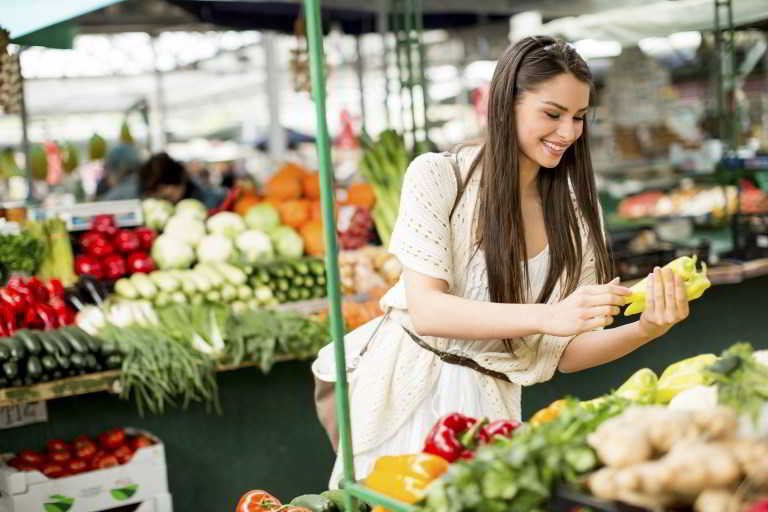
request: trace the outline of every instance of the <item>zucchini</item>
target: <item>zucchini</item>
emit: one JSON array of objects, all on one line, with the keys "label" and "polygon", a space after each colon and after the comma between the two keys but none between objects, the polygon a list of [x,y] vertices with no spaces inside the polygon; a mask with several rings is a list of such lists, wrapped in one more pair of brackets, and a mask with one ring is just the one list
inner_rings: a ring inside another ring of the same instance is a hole
[{"label": "zucchini", "polygon": [[301,299],[299,290],[295,288],[290,288],[287,293],[290,300],[295,302]]},{"label": "zucchini", "polygon": [[19,369],[17,364],[14,360],[3,363],[2,368],[4,374],[6,378],[10,380],[15,379],[19,376]]},{"label": "zucchini", "polygon": [[106,358],[106,365],[108,369],[117,369],[121,368],[123,360],[122,355],[115,353]]},{"label": "zucchini", "polygon": [[71,348],[73,353],[85,354],[89,351],[87,346],[80,340],[67,330],[60,329],[58,332],[60,336],[64,341],[68,343]]},{"label": "zucchini", "polygon": [[10,356],[11,361],[18,361],[22,359],[26,356],[26,349],[23,343],[18,339],[13,337],[9,337],[1,340],[5,345],[9,348],[11,357]]},{"label": "zucchini", "polygon": [[85,358],[82,354],[78,353],[74,353],[70,355],[70,360],[73,367],[79,369],[83,369],[87,367],[87,364]]},{"label": "zucchini", "polygon": [[41,343],[44,350],[48,355],[53,355],[58,352],[58,345],[52,338],[51,333],[46,332],[38,333],[38,339]]},{"label": "zucchini", "polygon": [[57,346],[57,354],[64,356],[70,356],[72,353],[72,348],[70,344],[62,337],[58,331],[50,331],[49,334],[52,340]]},{"label": "zucchini", "polygon": [[49,354],[41,356],[40,360],[44,370],[45,371],[50,373],[58,369],[59,365],[54,356]]},{"label": "zucchini", "polygon": [[0,363],[10,360],[11,356],[10,347],[4,343],[2,339],[0,339]]},{"label": "zucchini", "polygon": [[101,365],[93,354],[89,353],[85,355],[85,360],[87,368],[94,371],[99,371],[102,369]]},{"label": "zucchini", "polygon": [[101,347],[102,340],[96,337],[91,335],[78,327],[71,327],[70,329],[74,336],[78,336],[81,341],[83,341],[92,353],[98,353]]},{"label": "zucchini", "polygon": [[54,356],[58,365],[62,370],[66,371],[71,367],[71,363],[69,357],[58,352],[55,352]]},{"label": "zucchini", "polygon": [[106,357],[112,355],[118,351],[117,346],[114,342],[108,341],[104,341],[101,345],[100,349],[101,355]]},{"label": "zucchini", "polygon": [[38,380],[43,373],[43,368],[40,360],[36,355],[31,355],[27,358],[26,365],[26,375],[36,381]]},{"label": "zucchini", "polygon": [[36,334],[30,331],[26,330],[21,330],[16,332],[14,336],[22,341],[28,353],[34,355],[38,355],[43,351],[42,346]]}]

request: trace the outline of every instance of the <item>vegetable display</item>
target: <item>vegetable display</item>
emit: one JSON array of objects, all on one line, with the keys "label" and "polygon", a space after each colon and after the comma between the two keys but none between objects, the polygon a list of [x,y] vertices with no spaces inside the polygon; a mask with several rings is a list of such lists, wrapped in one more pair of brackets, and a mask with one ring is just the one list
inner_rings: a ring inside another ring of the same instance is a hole
[{"label": "vegetable display", "polygon": [[11,336],[19,329],[25,328],[50,330],[60,326],[71,325],[74,321],[75,315],[65,296],[65,291],[60,281],[53,279],[45,283],[36,278],[23,279],[18,276],[10,279],[7,285],[0,290],[0,336]]},{"label": "vegetable display", "polygon": [[28,220],[25,224],[25,231],[42,244],[42,260],[38,268],[36,276],[44,280],[57,279],[66,287],[72,286],[78,280],[74,270],[74,257],[69,235],[66,225],[61,219],[50,219],[42,222]]},{"label": "vegetable display", "polygon": [[9,466],[21,472],[38,471],[48,478],[55,479],[129,463],[138,450],[156,444],[155,440],[146,435],[140,434],[135,435],[127,434],[123,428],[113,428],[93,438],[82,434],[69,442],[58,439],[52,439],[47,442],[44,450],[22,450],[6,463]]}]

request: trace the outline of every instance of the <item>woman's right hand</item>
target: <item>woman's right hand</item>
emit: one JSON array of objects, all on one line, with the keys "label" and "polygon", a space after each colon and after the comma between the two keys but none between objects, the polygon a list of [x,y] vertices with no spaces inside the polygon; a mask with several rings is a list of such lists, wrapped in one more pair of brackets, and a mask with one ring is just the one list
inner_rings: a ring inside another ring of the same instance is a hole
[{"label": "woman's right hand", "polygon": [[608,284],[602,285],[590,285],[579,287],[570,295],[561,301],[548,306],[547,315],[543,320],[541,329],[543,333],[556,336],[573,336],[612,324],[614,315],[620,314],[620,306],[625,305],[625,298],[631,294],[630,289],[618,285],[618,277]]}]

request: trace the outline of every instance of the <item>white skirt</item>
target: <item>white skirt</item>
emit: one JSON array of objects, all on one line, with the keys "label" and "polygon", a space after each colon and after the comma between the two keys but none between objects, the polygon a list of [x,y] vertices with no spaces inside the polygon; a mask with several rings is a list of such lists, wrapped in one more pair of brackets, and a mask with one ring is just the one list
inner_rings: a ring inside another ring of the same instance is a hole
[{"label": "white skirt", "polygon": [[[498,380],[463,366],[445,363],[429,351],[420,347],[407,336],[400,325],[391,319],[385,320],[364,355],[360,357],[360,353],[381,321],[380,316],[345,336],[345,346],[347,359],[350,402],[350,414],[354,422],[356,411],[364,408],[361,400],[371,399],[360,392],[360,386],[370,387],[366,381],[371,373],[366,371],[366,367],[388,358],[390,351],[416,351],[419,360],[428,359],[427,368],[432,374],[430,380],[419,374],[413,374],[413,386],[428,385],[430,389],[422,390],[421,395],[425,397],[411,408],[405,420],[389,437],[383,438],[372,447],[363,451],[354,450],[356,436],[364,434],[353,429],[352,436],[356,479],[364,479],[370,472],[376,460],[383,455],[400,455],[422,452],[427,434],[439,418],[445,415],[456,412],[475,417],[487,417],[491,420],[502,419],[519,419],[520,389],[518,385]],[[332,343],[322,349],[312,367],[313,372],[318,379],[328,382],[335,382],[335,363]],[[342,456],[338,454],[330,480],[329,488],[336,488],[343,474]],[[424,364],[416,364],[413,370],[421,372],[425,368]],[[373,389],[389,392],[390,388],[381,389],[373,385]]]}]

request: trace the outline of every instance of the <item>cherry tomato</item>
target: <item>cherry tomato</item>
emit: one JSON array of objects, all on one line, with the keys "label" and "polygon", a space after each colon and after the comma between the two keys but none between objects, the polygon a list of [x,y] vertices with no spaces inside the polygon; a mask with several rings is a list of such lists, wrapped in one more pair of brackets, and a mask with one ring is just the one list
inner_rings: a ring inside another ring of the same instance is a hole
[{"label": "cherry tomato", "polygon": [[112,452],[112,453],[117,459],[120,464],[125,464],[131,460],[134,454],[134,450],[128,445],[124,444]]},{"label": "cherry tomato", "polygon": [[46,442],[46,447],[49,452],[64,451],[69,451],[70,447],[68,443],[60,439],[53,439]]},{"label": "cherry tomato", "polygon": [[97,451],[97,447],[95,443],[89,439],[85,439],[87,440],[75,441],[74,446],[74,453],[75,457],[82,459],[87,459],[89,460],[93,458]]},{"label": "cherry tomato", "polygon": [[154,445],[155,444],[153,440],[146,436],[140,435],[131,439],[130,442],[131,445],[134,450],[138,450],[138,449]]},{"label": "cherry tomato", "polygon": [[66,464],[66,470],[71,474],[76,474],[84,472],[89,470],[90,466],[89,461],[82,459],[77,458],[69,460]]},{"label": "cherry tomato", "polygon": [[32,450],[22,450],[18,456],[19,459],[27,464],[34,466],[38,466],[45,461],[45,457],[39,452]]},{"label": "cherry tomato", "polygon": [[113,450],[124,444],[125,440],[125,434],[123,429],[119,428],[115,428],[103,432],[100,436],[100,443],[103,448],[107,450]]},{"label": "cherry tomato", "polygon": [[50,462],[58,463],[63,464],[72,458],[70,452],[63,450],[55,451],[49,453],[48,458]]},{"label": "cherry tomato", "polygon": [[40,470],[46,477],[51,478],[57,478],[65,476],[65,468],[63,464],[52,462],[47,463],[43,464]]},{"label": "cherry tomato", "polygon": [[113,454],[104,453],[103,454],[95,456],[91,462],[91,468],[95,470],[108,468],[113,467],[119,465],[119,461]]}]

